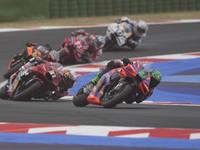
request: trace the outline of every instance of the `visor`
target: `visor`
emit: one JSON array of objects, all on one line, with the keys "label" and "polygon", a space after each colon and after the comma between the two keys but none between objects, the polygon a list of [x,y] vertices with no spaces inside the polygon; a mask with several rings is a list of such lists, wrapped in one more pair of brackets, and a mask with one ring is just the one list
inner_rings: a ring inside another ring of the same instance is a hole
[{"label": "visor", "polygon": [[137,31],[143,34],[145,33],[145,29],[143,29],[139,27],[138,26]]}]

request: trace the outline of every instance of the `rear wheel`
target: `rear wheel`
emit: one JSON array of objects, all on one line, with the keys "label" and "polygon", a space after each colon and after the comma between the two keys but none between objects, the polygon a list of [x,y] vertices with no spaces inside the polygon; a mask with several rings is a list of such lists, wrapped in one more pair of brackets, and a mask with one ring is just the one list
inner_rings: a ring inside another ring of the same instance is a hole
[{"label": "rear wheel", "polygon": [[126,84],[124,88],[119,91],[115,92],[114,90],[110,92],[110,93],[107,97],[103,102],[103,107],[107,108],[111,108],[116,106],[117,104],[121,103],[127,99],[128,98],[129,98],[132,93],[133,88],[132,87],[130,84]]},{"label": "rear wheel", "polygon": [[15,94],[14,95],[14,100],[20,101],[25,100],[30,100],[32,95],[37,91],[38,91],[38,89],[42,87],[42,86],[41,82],[37,80],[34,80],[26,86],[25,84],[21,86],[17,89]]},{"label": "rear wheel", "polygon": [[19,62],[19,63],[12,67],[4,74],[4,78],[8,78],[18,70],[20,70],[18,69],[24,65],[24,63],[23,62]]}]

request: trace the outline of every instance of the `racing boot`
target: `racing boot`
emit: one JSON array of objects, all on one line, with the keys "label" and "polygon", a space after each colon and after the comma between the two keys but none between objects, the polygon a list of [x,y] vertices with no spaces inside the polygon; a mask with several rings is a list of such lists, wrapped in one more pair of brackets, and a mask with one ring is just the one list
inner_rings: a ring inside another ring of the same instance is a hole
[{"label": "racing boot", "polygon": [[85,85],[84,84],[83,89],[86,88],[90,93],[95,85],[96,85],[100,78],[99,78],[97,74],[94,79],[93,79]]},{"label": "racing boot", "polygon": [[50,91],[46,92],[44,96],[44,100],[47,101],[51,99],[52,93],[53,92]]}]

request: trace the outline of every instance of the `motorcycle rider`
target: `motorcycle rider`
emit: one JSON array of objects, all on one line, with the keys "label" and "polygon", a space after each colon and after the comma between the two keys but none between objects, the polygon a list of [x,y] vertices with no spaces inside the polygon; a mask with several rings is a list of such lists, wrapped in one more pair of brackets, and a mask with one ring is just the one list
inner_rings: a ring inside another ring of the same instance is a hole
[{"label": "motorcycle rider", "polygon": [[[52,91],[47,92],[44,96],[45,100],[50,100],[48,99],[56,100],[64,96],[68,95],[69,91],[69,89],[73,87],[77,81],[77,77],[76,73],[69,70],[65,70],[61,64],[56,62],[48,62],[51,63],[51,67],[52,66],[58,70],[59,77],[57,78],[61,78],[61,81],[60,81],[58,86],[52,86]],[[29,72],[33,71],[31,69],[32,66],[36,66],[41,63],[47,63],[47,61],[42,59],[41,57],[34,57],[30,59],[28,63],[27,63],[23,66],[15,73],[10,77],[10,82],[12,83],[16,77],[19,71],[28,70],[28,72]]]},{"label": "motorcycle rider", "polygon": [[[105,69],[100,69],[100,71],[96,76],[96,77],[89,82],[86,86],[92,90],[95,85],[96,87],[96,91],[98,91],[107,79],[104,75],[104,77],[101,77],[111,70],[117,68],[127,66],[128,64],[132,64],[134,62],[132,62],[127,58],[123,58],[122,61],[124,63],[122,63],[118,61],[113,61],[113,60],[109,62],[108,63]],[[151,96],[153,93],[154,89],[160,82],[162,77],[160,72],[156,70],[151,70],[148,72],[149,78],[150,76],[149,92],[145,95],[140,91],[134,95],[134,94],[129,98],[125,101],[126,103],[130,104],[134,102],[139,103],[140,103]],[[102,103],[102,101],[92,101],[95,99],[87,100],[91,103],[99,105],[103,104]],[[98,98],[102,95],[96,95]],[[107,76],[111,76],[111,74],[107,74]],[[113,76],[113,73],[112,74]]]},{"label": "motorcycle rider", "polygon": [[124,23],[124,27],[126,31],[126,27],[127,25],[129,29],[130,27],[132,31],[132,35],[128,38],[126,42],[129,47],[134,48],[138,46],[142,41],[142,40],[146,38],[147,33],[148,29],[148,26],[146,22],[142,20],[142,19],[138,22],[131,20],[127,17],[122,17],[121,19],[117,19],[115,22],[119,24]]},{"label": "motorcycle rider", "polygon": [[28,54],[30,50],[33,54],[35,51],[39,56],[40,57],[45,60],[54,62],[58,62],[59,60],[59,55],[57,51],[53,50],[52,49],[49,44],[47,44],[44,46],[37,46],[37,44],[35,43],[27,42],[26,45],[28,49],[28,53],[27,50],[24,50],[23,53],[25,56],[28,56],[28,59],[32,57],[31,55],[30,57],[31,52],[30,54]]},{"label": "motorcycle rider", "polygon": [[[86,60],[88,62],[93,62],[102,55],[102,49],[105,44],[105,40],[104,36],[96,35],[91,35],[83,30],[77,30],[71,33],[71,35],[75,37],[76,36],[80,36],[81,39],[81,35],[84,36],[85,40],[85,41],[89,43],[89,47],[86,51],[82,52],[80,51],[78,52],[82,54],[82,60]],[[75,50],[76,50],[76,46],[75,48],[74,43],[70,43],[70,45],[67,41],[70,39],[68,38],[67,38],[61,43],[61,47],[60,49],[68,47],[67,48],[71,51],[70,53]]]},{"label": "motorcycle rider", "polygon": [[52,49],[47,43],[45,46],[37,46],[37,44],[35,43],[28,42],[24,45],[27,47],[23,49],[23,51],[14,56],[14,60],[11,61],[9,67],[16,59],[17,61],[19,57],[24,57],[26,60],[27,62],[30,58],[34,57],[33,54],[37,53],[38,56],[45,60],[54,62],[58,62],[59,60],[59,55],[57,51],[53,50]]}]

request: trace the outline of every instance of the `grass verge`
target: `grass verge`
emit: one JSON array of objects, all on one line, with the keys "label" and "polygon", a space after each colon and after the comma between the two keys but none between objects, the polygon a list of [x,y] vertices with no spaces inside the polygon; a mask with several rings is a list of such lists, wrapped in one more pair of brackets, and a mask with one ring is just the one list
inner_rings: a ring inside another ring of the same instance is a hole
[{"label": "grass verge", "polygon": [[[36,20],[23,21],[13,22],[8,22],[0,23],[0,28],[6,28],[25,27],[29,27],[48,26],[65,26],[70,25],[68,26],[79,25],[98,24],[111,23],[118,18],[123,17],[121,16],[105,16],[101,17],[95,17],[75,18],[66,18],[56,19]],[[140,19],[142,19],[148,22],[153,21],[169,21],[173,20],[190,19],[200,19],[200,11],[190,11],[186,12],[181,12],[165,13],[149,14],[125,15],[131,19],[138,21]]]}]

